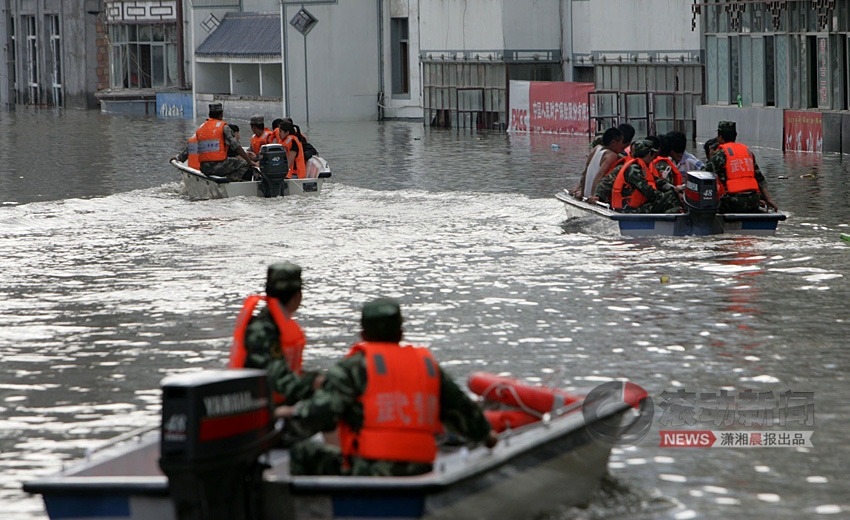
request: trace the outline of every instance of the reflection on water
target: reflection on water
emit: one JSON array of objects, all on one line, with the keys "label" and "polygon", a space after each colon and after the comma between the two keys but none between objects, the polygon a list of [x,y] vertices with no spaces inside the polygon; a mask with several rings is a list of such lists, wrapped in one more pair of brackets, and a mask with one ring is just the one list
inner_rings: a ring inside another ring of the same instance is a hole
[{"label": "reflection on water", "polygon": [[[655,431],[637,445],[618,448],[612,456],[610,479],[589,510],[556,512],[554,518],[787,518],[847,511],[842,467],[849,450],[841,441],[850,409],[839,393],[848,378],[846,348],[847,246],[837,235],[848,230],[846,166],[837,156],[807,158],[802,166],[772,150],[755,150],[776,199],[789,216],[774,237],[699,237],[634,239],[598,234],[589,222],[565,221],[563,206],[551,195],[576,182],[588,148],[583,140],[554,136],[514,136],[436,131],[409,122],[323,124],[304,129],[334,170],[333,179],[317,198],[186,200],[167,161],[196,123],[108,117],[99,114],[28,111],[2,115],[0,126],[15,137],[0,146],[7,168],[2,171],[0,323],[0,501],[15,519],[44,519],[41,501],[20,492],[20,480],[53,471],[100,440],[157,420],[160,379],[167,374],[224,366],[234,319],[246,294],[262,289],[266,264],[284,258],[304,265],[305,299],[299,314],[309,342],[305,363],[326,368],[355,339],[359,305],[380,294],[403,301],[408,341],[427,344],[455,378],[482,369],[583,390],[614,378],[630,378],[657,396],[663,391],[815,391],[817,417],[812,449],[660,449]],[[13,151],[47,126],[63,129],[65,157],[23,157]]]}]

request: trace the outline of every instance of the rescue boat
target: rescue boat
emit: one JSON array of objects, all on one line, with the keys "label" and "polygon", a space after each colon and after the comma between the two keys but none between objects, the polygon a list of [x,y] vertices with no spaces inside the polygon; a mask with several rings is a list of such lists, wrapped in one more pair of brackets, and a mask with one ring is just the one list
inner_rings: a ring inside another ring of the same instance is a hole
[{"label": "rescue boat", "polygon": [[244,369],[206,371],[167,377],[162,384],[162,422],[150,430],[127,433],[57,474],[24,482],[24,491],[41,494],[50,519],[98,519],[219,520],[334,518],[520,519],[536,517],[564,506],[586,506],[601,482],[613,444],[599,441],[598,432],[622,421],[635,404],[643,404],[647,393],[627,395],[623,386],[582,396],[548,389],[489,374],[475,374],[469,380],[484,398],[535,418],[524,425],[514,421],[499,434],[499,443],[493,448],[463,445],[447,437],[441,446],[432,471],[423,475],[403,477],[297,476],[289,474],[289,452],[282,443],[283,431],[271,422],[273,407],[265,371]]},{"label": "rescue boat", "polygon": [[729,234],[750,235],[774,235],[779,221],[786,221],[786,215],[778,212],[763,211],[756,213],[717,213],[717,201],[715,195],[716,178],[713,173],[701,171],[686,172],[685,195],[685,211],[681,213],[650,214],[624,213],[612,210],[608,204],[600,203],[591,204],[585,199],[577,199],[564,190],[554,196],[564,204],[568,218],[590,218],[595,222],[602,223],[605,232],[630,236],[649,236],[653,235],[670,236]]},{"label": "rescue boat", "polygon": [[324,182],[332,176],[327,160],[317,156],[311,157],[307,164],[307,178],[285,179],[288,170],[284,147],[279,144],[268,144],[261,148],[260,170],[256,172],[257,180],[235,182],[223,177],[205,175],[200,170],[190,167],[187,163],[171,159],[171,163],[181,174],[184,185],[184,193],[188,198],[197,200],[214,199],[243,196],[272,197],[298,195],[317,195],[321,192]]}]

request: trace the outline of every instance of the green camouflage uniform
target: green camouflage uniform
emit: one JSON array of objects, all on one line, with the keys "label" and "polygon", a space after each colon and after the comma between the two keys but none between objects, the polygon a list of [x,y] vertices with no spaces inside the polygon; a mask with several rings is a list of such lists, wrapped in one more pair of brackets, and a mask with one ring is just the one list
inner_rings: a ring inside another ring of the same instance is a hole
[{"label": "green camouflage uniform", "polygon": [[251,319],[246,328],[244,342],[246,350],[248,354],[245,361],[245,367],[262,369],[267,370],[272,390],[286,397],[283,404],[289,405],[309,397],[313,392],[312,386],[314,379],[318,376],[318,372],[304,372],[300,376],[290,369],[289,365],[280,349],[279,330],[267,308],[263,308],[258,315]]},{"label": "green camouflage uniform", "polygon": [[[367,381],[367,373],[364,354],[358,353],[342,360],[328,370],[323,387],[310,398],[297,404],[294,417],[290,420],[302,434],[309,435],[318,431],[332,431],[340,419],[356,430],[362,427],[364,414],[363,405],[356,399],[365,392]],[[346,467],[339,447],[327,445],[314,441],[303,441],[290,448],[291,474],[324,474],[368,476],[400,476],[421,474],[432,470],[432,465],[428,464],[375,460],[351,457]],[[474,402],[438,367],[440,374],[440,419],[447,430],[472,442],[482,442],[488,437],[491,427],[478,405]]]},{"label": "green camouflage uniform", "polygon": [[[208,176],[212,175],[221,177],[225,177],[234,182],[241,181],[245,178],[249,170],[250,166],[245,159],[239,156],[228,156],[225,160],[216,162],[205,162],[201,163],[201,172]],[[224,138],[229,154],[235,154],[238,148],[242,148],[241,144],[236,139],[230,127],[226,124],[223,130]],[[179,161],[184,162],[188,159],[188,146],[176,156]]]},{"label": "green camouflage uniform", "polygon": [[[746,193],[726,194],[719,199],[718,204],[718,213],[750,213],[759,212],[760,193],[756,192],[744,192]],[[716,152],[709,158],[705,166],[705,170],[716,174],[721,183],[725,186],[727,181],[726,166],[727,156],[723,150],[718,148]],[[765,182],[765,178],[755,160],[753,155],[753,163],[755,174],[755,179],[760,186]]]},{"label": "green camouflage uniform", "polygon": [[623,185],[622,194],[624,199],[630,196],[635,190],[640,191],[649,201],[636,208],[627,208],[622,211],[633,213],[678,213],[681,208],[679,197],[672,183],[661,177],[656,177],[656,190],[647,182],[643,167],[637,163],[632,163],[624,174],[624,179],[627,184]]}]

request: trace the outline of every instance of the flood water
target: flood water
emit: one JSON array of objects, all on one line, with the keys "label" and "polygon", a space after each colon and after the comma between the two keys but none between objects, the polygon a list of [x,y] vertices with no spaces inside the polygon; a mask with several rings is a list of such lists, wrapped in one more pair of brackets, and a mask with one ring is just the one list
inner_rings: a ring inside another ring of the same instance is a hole
[{"label": "flood water", "polygon": [[[332,167],[333,177],[318,198],[189,200],[182,195],[180,177],[167,162],[200,121],[171,121],[44,110],[0,112],[0,432],[0,501],[3,519],[45,520],[41,499],[21,492],[22,481],[58,470],[104,440],[158,420],[160,379],[171,374],[225,366],[234,321],[245,295],[262,290],[267,264],[286,259],[303,265],[306,286],[299,320],[308,337],[305,365],[327,367],[355,340],[361,303],[382,295],[402,301],[407,341],[430,346],[445,369],[461,382],[470,371],[486,370],[567,388],[588,389],[607,380],[627,378],[650,391],[658,414],[648,435],[633,445],[614,448],[605,485],[586,510],[553,511],[551,519],[825,518],[850,516],[846,479],[850,406],[845,396],[850,365],[847,347],[850,247],[839,235],[850,232],[850,160],[842,156],[791,155],[765,148],[753,148],[777,203],[788,216],[772,237],[628,238],[599,234],[591,221],[569,221],[553,193],[575,185],[588,150],[586,139],[432,130],[416,122],[320,123],[303,129]],[[661,448],[660,429],[755,430],[700,422],[693,426],[671,426],[660,413],[665,394],[680,391],[738,397],[743,391],[811,393],[813,424],[766,425],[761,432],[812,431],[812,447],[741,448]],[[247,142],[248,121],[231,121],[240,125]]]}]

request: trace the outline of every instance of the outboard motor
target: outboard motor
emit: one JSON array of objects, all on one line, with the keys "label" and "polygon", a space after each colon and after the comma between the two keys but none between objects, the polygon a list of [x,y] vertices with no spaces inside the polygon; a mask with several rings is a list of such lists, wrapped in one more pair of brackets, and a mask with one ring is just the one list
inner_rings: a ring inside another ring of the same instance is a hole
[{"label": "outboard motor", "polygon": [[280,144],[266,144],[261,147],[260,152],[261,157],[260,164],[262,176],[262,180],[260,188],[265,197],[275,197],[284,195],[286,187],[285,179],[289,171],[285,148]]},{"label": "outboard motor", "polygon": [[169,488],[178,520],[251,520],[261,518],[262,510],[261,498],[262,466],[258,461],[259,456],[278,441],[278,432],[274,427],[273,404],[265,371],[248,369],[214,370],[168,377],[162,381],[163,402],[159,466],[169,478]]},{"label": "outboard motor", "polygon": [[711,234],[721,232],[722,228],[716,217],[718,204],[717,199],[717,181],[715,173],[702,171],[687,171],[685,175],[685,187],[684,198],[690,218],[692,227],[692,233],[698,235]]}]

